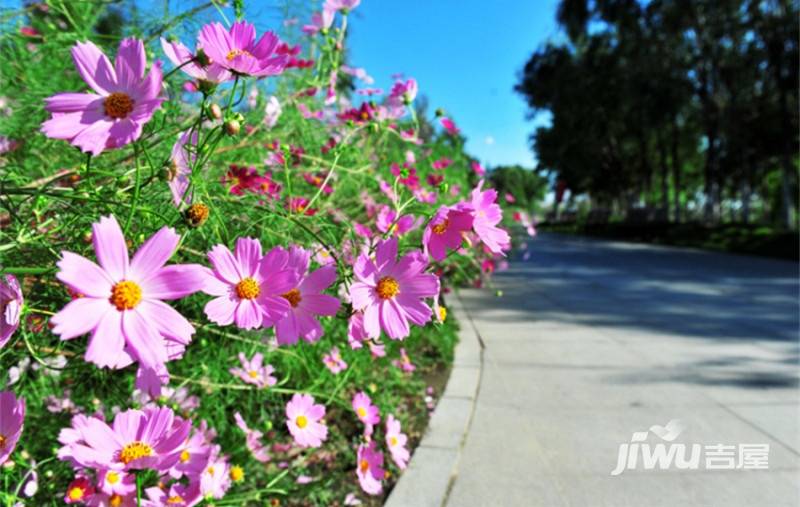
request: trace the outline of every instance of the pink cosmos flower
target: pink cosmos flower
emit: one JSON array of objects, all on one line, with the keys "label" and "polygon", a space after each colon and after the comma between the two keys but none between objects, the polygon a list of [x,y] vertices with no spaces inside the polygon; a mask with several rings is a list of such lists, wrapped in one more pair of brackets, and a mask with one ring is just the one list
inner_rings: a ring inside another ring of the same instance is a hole
[{"label": "pink cosmos flower", "polygon": [[513,217],[514,221],[519,222],[522,226],[526,228],[527,234],[531,237],[535,237],[537,233],[535,227],[534,221],[533,221],[528,213],[523,211],[514,212]]},{"label": "pink cosmos flower", "polygon": [[171,409],[165,408],[138,410],[127,410],[116,415],[112,426],[94,417],[84,419],[76,430],[78,439],[66,445],[59,453],[61,459],[69,458],[78,464],[89,468],[126,471],[140,469],[151,469],[159,471],[167,471],[179,461],[181,452],[191,429],[191,423],[176,417]]},{"label": "pink cosmos flower", "polygon": [[234,255],[225,245],[217,245],[207,255],[214,269],[206,271],[206,282],[202,292],[217,297],[207,303],[204,310],[209,320],[223,326],[235,323],[241,329],[254,329],[263,326],[268,327],[283,318],[291,309],[289,302],[280,296],[297,285],[298,277],[294,270],[287,268],[289,257],[287,252],[279,247],[275,247],[262,257],[262,247],[258,240],[251,238],[238,238]]},{"label": "pink cosmos flower", "polygon": [[242,366],[241,368],[232,368],[228,371],[246,383],[255,385],[259,388],[265,388],[277,384],[277,378],[272,375],[274,368],[268,364],[263,366],[263,354],[257,353],[253,356],[252,360],[248,360],[243,353],[239,353],[238,357]]},{"label": "pink cosmos flower", "polygon": [[378,243],[374,262],[367,254],[361,254],[354,265],[355,282],[351,285],[350,292],[353,307],[358,310],[364,309],[364,327],[368,335],[373,338],[378,338],[382,328],[393,339],[402,339],[410,334],[409,322],[422,326],[430,320],[433,311],[422,300],[428,297],[435,297],[439,292],[439,280],[435,275],[423,273],[427,266],[426,257],[417,249],[397,260],[398,244],[396,237]]},{"label": "pink cosmos flower", "polygon": [[475,211],[474,212],[473,228],[475,232],[484,244],[490,249],[492,253],[500,253],[510,248],[510,238],[507,232],[496,225],[502,220],[502,211],[500,207],[496,202],[497,194],[493,188],[482,192],[483,180],[481,180],[477,186],[471,193],[471,205]]},{"label": "pink cosmos flower", "polygon": [[66,140],[83,151],[98,155],[108,148],[120,147],[133,142],[141,136],[143,125],[149,121],[164,99],[159,97],[162,86],[162,71],[157,63],[145,77],[146,58],[144,46],[140,40],[130,38],[121,40],[114,67],[99,48],[91,42],[78,43],[71,50],[76,68],[83,79],[95,93],[61,93],[46,99],[46,109],[54,115],[42,124],[42,132],[48,137]]},{"label": "pink cosmos flower", "polygon": [[188,320],[162,301],[182,298],[199,290],[203,283],[203,268],[198,265],[165,265],[177,247],[180,238],[172,228],[164,227],[146,241],[129,262],[127,246],[119,225],[112,215],[93,224],[93,243],[99,266],[86,258],[63,250],[57,278],[74,291],[84,296],[73,300],[52,318],[53,330],[64,341],[92,332],[84,358],[100,367],[122,368],[137,360],[142,366],[152,369],[162,368],[169,359],[169,348],[171,344],[183,347],[189,343],[195,330]]},{"label": "pink cosmos flower", "polygon": [[[191,193],[187,192],[190,182],[189,177],[191,174],[191,166],[196,158],[196,154],[192,151],[197,144],[198,136],[197,132],[194,133],[190,144],[189,139],[189,131],[181,133],[178,141],[173,146],[170,158],[170,166],[168,176],[168,185],[173,197],[173,204],[177,207],[183,203],[190,204],[192,199]],[[189,149],[189,144],[193,147]]]},{"label": "pink cosmos flower", "polygon": [[451,165],[452,165],[453,161],[450,159],[445,157],[434,161],[432,162],[432,166],[434,170],[441,170],[445,169]]},{"label": "pink cosmos flower", "polygon": [[392,364],[396,367],[407,373],[413,372],[417,368],[412,362],[405,349],[401,347],[400,352],[401,356],[399,360],[393,360]]},{"label": "pink cosmos flower", "polygon": [[329,316],[335,315],[341,304],[337,298],[321,293],[337,280],[336,266],[332,265],[324,266],[306,275],[309,266],[310,252],[298,247],[293,246],[290,251],[290,258],[288,266],[296,272],[300,278],[299,283],[281,295],[289,303],[291,308],[284,318],[276,322],[275,329],[277,340],[280,345],[289,345],[297,343],[299,336],[312,343],[320,339],[324,332],[316,317],[320,315]]},{"label": "pink cosmos flower", "polygon": [[312,216],[316,214],[317,209],[308,207],[310,202],[307,198],[295,196],[290,198],[289,198],[286,204],[286,207],[290,212],[298,214],[303,214],[308,216]]},{"label": "pink cosmos flower", "polygon": [[383,467],[383,454],[376,449],[376,443],[374,440],[366,444],[361,444],[358,449],[357,456],[357,467],[356,471],[360,486],[367,494],[374,495],[379,495],[382,491],[382,484],[381,482],[385,475]]},{"label": "pink cosmos flower", "polygon": [[333,22],[335,11],[324,8],[321,12],[314,12],[311,16],[311,23],[303,26],[302,31],[308,35],[314,35],[321,31],[329,29]]},{"label": "pink cosmos flower", "polygon": [[209,497],[217,499],[222,499],[232,483],[229,472],[230,468],[226,457],[218,457],[210,461],[200,476],[200,493],[202,497]]},{"label": "pink cosmos flower", "polygon": [[66,504],[83,503],[91,499],[95,492],[95,490],[89,478],[83,476],[79,476],[72,480],[68,486],[66,493],[63,499]]},{"label": "pink cosmos flower", "polygon": [[103,470],[98,471],[97,475],[98,485],[98,490],[109,495],[117,494],[123,496],[127,495],[136,491],[135,479],[134,475],[115,470]]},{"label": "pink cosmos flower", "polygon": [[206,421],[201,421],[199,428],[193,428],[190,436],[181,450],[179,460],[169,471],[169,476],[175,479],[179,479],[184,476],[194,478],[200,475],[206,466],[210,458],[218,452],[218,447],[213,444],[213,440],[216,434],[213,430],[209,431]]},{"label": "pink cosmos flower", "polygon": [[380,422],[379,410],[377,406],[373,405],[369,396],[362,391],[360,391],[354,395],[351,403],[352,407],[360,421],[369,427],[370,427]]},{"label": "pink cosmos flower", "polygon": [[327,438],[328,430],[324,423],[320,422],[325,414],[325,408],[323,405],[314,403],[314,399],[311,395],[305,394],[295,393],[290,401],[286,405],[287,426],[297,445],[304,447],[320,447]]},{"label": "pink cosmos flower", "polygon": [[351,10],[358,6],[361,2],[361,0],[326,0],[323,8],[332,11],[340,10],[345,11]]},{"label": "pink cosmos flower", "polygon": [[[198,80],[216,84],[224,82],[232,79],[232,74],[217,62],[207,61],[208,59],[203,57],[198,58],[196,54],[194,54],[184,45],[179,41],[170,42],[163,38],[160,39],[163,52],[172,63],[177,67],[181,67],[181,71]],[[200,61],[204,59],[208,62],[205,66]]]},{"label": "pink cosmos flower", "polygon": [[374,340],[369,340],[367,343],[370,350],[371,356],[375,358],[385,357],[386,355],[385,346],[382,342]]},{"label": "pink cosmos flower", "polygon": [[412,78],[405,81],[398,81],[393,85],[388,98],[388,104],[395,106],[402,106],[407,105],[413,102],[418,92],[418,86],[415,79]]},{"label": "pink cosmos flower", "polygon": [[10,391],[0,391],[0,444],[0,465],[4,464],[14,450],[17,443],[23,430],[26,407],[24,399],[18,398]]},{"label": "pink cosmos flower", "polygon": [[[204,499],[201,491],[200,482],[194,481],[187,485],[180,483],[172,483],[167,490],[157,486],[145,489],[147,498],[142,500],[142,507],[161,507],[165,506],[174,507],[192,507],[198,505]],[[136,495],[132,496],[133,503],[132,506],[136,505]],[[110,501],[107,505],[110,507],[116,507]],[[127,507],[127,503],[123,505]]]},{"label": "pink cosmos flower", "polygon": [[419,178],[417,174],[416,168],[405,162],[402,167],[396,163],[392,163],[390,167],[391,173],[397,177],[400,183],[413,190],[419,186]]},{"label": "pink cosmos flower", "polygon": [[451,119],[446,117],[442,117],[439,121],[448,134],[455,136],[459,134],[460,130]]},{"label": "pink cosmos flower", "polygon": [[264,445],[262,441],[263,434],[261,431],[250,429],[239,412],[235,412],[234,416],[237,426],[245,433],[246,439],[246,446],[256,460],[263,463],[269,462],[271,459],[268,446]]},{"label": "pink cosmos flower", "polygon": [[512,204],[516,202],[516,198],[511,193],[507,192],[504,195],[505,201],[510,204]]},{"label": "pink cosmos flower", "polygon": [[386,420],[385,438],[387,447],[395,464],[402,470],[406,468],[410,457],[409,451],[406,447],[407,441],[407,436],[401,430],[401,423],[390,414]]},{"label": "pink cosmos flower", "polygon": [[201,30],[198,41],[204,52],[212,61],[237,74],[262,77],[280,74],[286,65],[287,59],[285,55],[274,55],[280,41],[278,37],[272,32],[266,32],[256,43],[256,31],[253,25],[245,21],[237,21],[227,30],[218,22],[205,25]]},{"label": "pink cosmos flower", "polygon": [[466,207],[452,206],[454,207],[441,206],[424,231],[423,238],[424,251],[434,259],[440,262],[445,259],[448,249],[458,249],[463,242],[463,234],[471,230],[473,223],[472,213]]},{"label": "pink cosmos flower", "polygon": [[482,177],[485,173],[486,171],[479,162],[475,161],[471,161],[471,167],[474,173]]},{"label": "pink cosmos flower", "polygon": [[270,96],[267,101],[264,112],[265,112],[264,121],[268,129],[272,129],[277,123],[282,113],[282,108],[280,103],[276,96]]},{"label": "pink cosmos flower", "polygon": [[12,275],[5,275],[0,277],[0,348],[2,348],[9,340],[18,327],[23,303],[23,295],[18,280]]},{"label": "pink cosmos flower", "polygon": [[323,356],[323,361],[326,366],[333,374],[337,374],[347,368],[347,364],[342,358],[339,351],[338,347],[334,346],[329,353]]},{"label": "pink cosmos flower", "polygon": [[414,216],[410,214],[401,216],[398,219],[396,211],[385,205],[380,208],[376,222],[376,226],[382,233],[390,233],[394,236],[399,236],[415,228],[415,224]]}]

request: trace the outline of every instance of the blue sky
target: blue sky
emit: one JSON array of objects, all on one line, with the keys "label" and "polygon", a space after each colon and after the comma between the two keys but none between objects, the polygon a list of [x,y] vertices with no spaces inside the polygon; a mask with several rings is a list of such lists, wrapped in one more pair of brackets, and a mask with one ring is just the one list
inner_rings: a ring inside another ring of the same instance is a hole
[{"label": "blue sky", "polygon": [[421,92],[429,97],[431,108],[442,107],[451,114],[468,139],[467,150],[488,165],[520,163],[531,168],[536,162],[526,139],[536,124],[525,120],[525,103],[513,90],[517,75],[532,52],[549,39],[560,37],[555,21],[556,0],[496,0],[492,2],[473,0],[413,0],[401,2],[382,0],[365,0],[353,13],[350,47],[352,64],[366,68],[379,87],[388,88],[391,84],[390,75],[399,71],[418,80]]}]

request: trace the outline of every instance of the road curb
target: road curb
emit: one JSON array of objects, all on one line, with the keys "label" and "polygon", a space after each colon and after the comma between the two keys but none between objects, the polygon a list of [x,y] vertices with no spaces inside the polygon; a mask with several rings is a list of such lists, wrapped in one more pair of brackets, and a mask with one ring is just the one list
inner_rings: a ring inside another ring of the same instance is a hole
[{"label": "road curb", "polygon": [[461,450],[470,426],[480,386],[483,358],[483,344],[457,290],[447,299],[449,312],[459,323],[459,341],[456,347],[452,371],[444,392],[433,412],[428,427],[407,468],[398,481],[386,502],[385,507],[440,507],[444,505],[457,474]]}]

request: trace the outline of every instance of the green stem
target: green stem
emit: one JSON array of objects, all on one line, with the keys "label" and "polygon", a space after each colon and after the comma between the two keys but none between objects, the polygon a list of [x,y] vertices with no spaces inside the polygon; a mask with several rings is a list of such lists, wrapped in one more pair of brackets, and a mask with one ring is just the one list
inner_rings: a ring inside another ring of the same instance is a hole
[{"label": "green stem", "polygon": [[124,234],[127,235],[135,213],[139,198],[141,178],[138,153],[139,149],[138,142],[133,145],[134,149],[135,181],[134,193],[130,211],[124,228]]},{"label": "green stem", "polygon": [[141,477],[139,471],[135,472],[136,487],[137,507],[141,507]]}]

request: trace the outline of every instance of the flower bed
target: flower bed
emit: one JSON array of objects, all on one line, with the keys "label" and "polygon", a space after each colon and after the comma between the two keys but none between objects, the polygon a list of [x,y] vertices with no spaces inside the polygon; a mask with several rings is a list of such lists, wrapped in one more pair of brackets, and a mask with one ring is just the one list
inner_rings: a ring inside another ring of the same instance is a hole
[{"label": "flower bed", "polygon": [[53,9],[32,5],[23,30],[7,36],[0,72],[6,103],[0,122],[5,137],[0,162],[2,205],[0,319],[0,454],[3,504],[174,505],[350,505],[379,503],[407,462],[425,424],[435,391],[451,359],[456,333],[440,297],[453,284],[474,282],[509,246],[495,192],[482,186],[480,165],[463,152],[463,140],[453,120],[439,115],[437,128],[414,108],[417,83],[401,77],[386,95],[360,85],[366,74],[344,64],[347,16],[358,0],[329,0],[304,28],[303,43],[291,46],[271,31],[258,35],[235,1],[231,26],[221,20],[204,24],[194,40],[135,38],[141,27],[129,26],[118,40],[85,28],[100,25],[101,3]]}]

